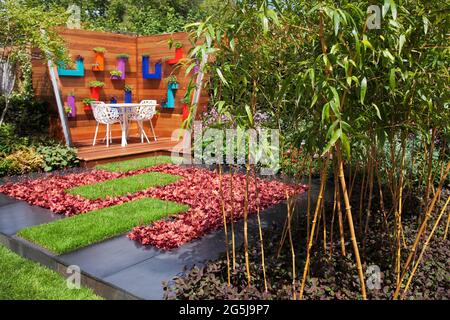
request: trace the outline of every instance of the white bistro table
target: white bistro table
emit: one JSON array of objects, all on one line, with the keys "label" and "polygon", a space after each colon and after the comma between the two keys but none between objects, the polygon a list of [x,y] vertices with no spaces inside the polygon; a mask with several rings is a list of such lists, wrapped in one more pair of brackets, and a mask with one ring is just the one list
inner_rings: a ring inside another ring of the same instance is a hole
[{"label": "white bistro table", "polygon": [[123,147],[127,146],[127,142],[128,122],[128,115],[133,112],[134,112],[133,109],[137,107],[143,105],[139,103],[110,103],[105,105],[109,106],[109,107],[118,109],[118,110],[122,117],[122,133],[121,146]]}]

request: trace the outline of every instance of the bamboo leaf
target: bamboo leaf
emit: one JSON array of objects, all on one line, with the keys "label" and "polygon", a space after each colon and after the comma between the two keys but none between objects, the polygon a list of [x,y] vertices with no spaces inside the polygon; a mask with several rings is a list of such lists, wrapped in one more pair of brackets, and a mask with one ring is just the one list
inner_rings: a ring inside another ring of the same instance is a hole
[{"label": "bamboo leaf", "polygon": [[350,144],[347,135],[343,132],[342,131],[341,140],[344,152],[347,156],[349,159],[351,154]]},{"label": "bamboo leaf", "polygon": [[220,69],[218,68],[217,67],[216,71],[223,83],[227,86],[228,86],[228,82],[227,81],[224,77]]},{"label": "bamboo leaf", "polygon": [[381,114],[379,109],[377,105],[373,103],[372,102],[372,106],[375,108],[376,112],[377,115],[380,120],[382,120]]},{"label": "bamboo leaf", "polygon": [[335,11],[333,15],[334,25],[335,36],[337,36],[339,31],[340,21],[340,15]]},{"label": "bamboo leaf", "polygon": [[360,100],[361,104],[364,104],[365,96],[366,96],[367,86],[367,80],[365,76],[361,82],[360,96]]},{"label": "bamboo leaf", "polygon": [[394,21],[395,20],[397,19],[397,6],[395,2],[395,0],[390,0],[390,7]]},{"label": "bamboo leaf", "polygon": [[398,53],[400,56],[403,47],[406,40],[406,38],[404,34],[402,34],[401,36],[400,34],[399,41],[399,49]]},{"label": "bamboo leaf", "polygon": [[393,90],[395,90],[396,86],[396,79],[395,74],[396,70],[395,69],[391,69],[390,71],[390,75],[389,80],[390,88]]},{"label": "bamboo leaf", "polygon": [[245,109],[247,114],[247,116],[251,127],[252,126],[254,125],[254,121],[251,109],[249,105],[245,105]]},{"label": "bamboo leaf", "polygon": [[322,112],[322,123],[328,122],[329,118],[330,103],[326,103],[323,107]]},{"label": "bamboo leaf", "polygon": [[384,3],[384,4],[382,8],[382,17],[384,18],[387,13],[389,10],[391,4],[391,0],[385,0]]},{"label": "bamboo leaf", "polygon": [[427,34],[428,32],[430,22],[427,17],[424,16],[422,17],[424,29],[424,33]]},{"label": "bamboo leaf", "polygon": [[332,138],[331,139],[327,144],[325,147],[323,152],[322,155],[323,156],[330,150],[332,146],[334,146],[337,141],[341,136],[342,135],[342,131],[341,128],[338,128],[333,134]]}]

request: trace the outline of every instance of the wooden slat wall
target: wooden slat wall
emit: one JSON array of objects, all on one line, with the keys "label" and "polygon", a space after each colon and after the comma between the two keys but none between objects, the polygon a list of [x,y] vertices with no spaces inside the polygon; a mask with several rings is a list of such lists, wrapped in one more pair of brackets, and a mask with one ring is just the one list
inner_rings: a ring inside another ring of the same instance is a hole
[{"label": "wooden slat wall", "polygon": [[[83,108],[82,99],[90,97],[89,82],[93,80],[103,81],[106,85],[101,92],[101,100],[109,101],[112,96],[116,96],[119,102],[123,102],[123,88],[126,83],[133,87],[133,102],[138,102],[144,99],[156,99],[160,105],[167,96],[167,83],[165,78],[172,74],[177,76],[180,86],[176,94],[176,102],[175,109],[169,109],[158,107],[160,114],[158,118],[153,120],[156,134],[163,137],[170,137],[173,131],[181,126],[182,120],[182,109],[181,102],[189,82],[189,76],[185,76],[185,68],[177,69],[163,62],[163,79],[159,80],[142,79],[142,54],[146,53],[150,55],[151,69],[157,59],[166,60],[174,56],[174,48],[169,49],[168,40],[181,41],[185,57],[190,48],[187,33],[179,33],[140,37],[93,31],[83,30],[61,29],[60,34],[66,42],[67,47],[72,58],[80,55],[84,57],[85,77],[60,77],[61,90],[64,102],[71,91],[75,93],[77,109],[77,117],[69,120],[73,142],[76,143],[93,137],[96,123],[91,114],[86,114]],[[52,134],[58,137],[62,135],[56,111],[53,93],[45,61],[39,58],[39,52],[33,51],[33,84],[36,96],[41,99],[49,102],[52,106],[51,114]],[[120,53],[125,53],[130,56],[126,67],[126,80],[111,81],[109,71],[117,68],[117,60],[115,56]],[[93,47],[102,47],[106,48],[105,59],[105,72],[93,72],[91,65],[94,61]],[[208,102],[207,96],[203,94],[201,100],[199,111],[205,109]],[[113,131],[113,135],[120,134],[118,127]],[[133,126],[133,131],[137,128]]]}]

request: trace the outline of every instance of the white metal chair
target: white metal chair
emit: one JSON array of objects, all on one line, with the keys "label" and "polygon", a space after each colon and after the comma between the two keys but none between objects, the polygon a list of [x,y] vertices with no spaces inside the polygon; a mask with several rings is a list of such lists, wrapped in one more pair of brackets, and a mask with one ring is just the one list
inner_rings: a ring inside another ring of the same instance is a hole
[{"label": "white metal chair", "polygon": [[100,101],[96,101],[91,103],[94,118],[97,122],[95,133],[93,141],[93,147],[96,143],[99,126],[101,124],[106,124],[106,136],[105,136],[107,147],[109,147],[110,141],[112,144],[112,132],[111,128],[113,123],[119,123],[122,127],[121,119],[121,115],[119,111],[115,108],[111,107]]},{"label": "white metal chair", "polygon": [[140,106],[135,107],[132,113],[129,114],[128,119],[137,122],[139,128],[139,132],[141,137],[141,143],[145,142],[144,141],[144,136],[148,143],[150,143],[149,139],[145,132],[143,124],[144,120],[149,120],[153,136],[155,141],[157,140],[153,126],[151,120],[156,112],[156,107],[157,103],[156,100],[143,100],[140,102]]}]

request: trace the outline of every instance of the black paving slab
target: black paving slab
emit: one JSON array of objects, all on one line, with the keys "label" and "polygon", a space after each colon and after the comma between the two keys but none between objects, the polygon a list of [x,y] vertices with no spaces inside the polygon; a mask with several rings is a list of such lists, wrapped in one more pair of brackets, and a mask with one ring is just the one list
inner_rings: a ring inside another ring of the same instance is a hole
[{"label": "black paving slab", "polygon": [[[13,236],[18,230],[28,226],[49,222],[62,217],[42,208],[31,206],[24,202],[6,197],[0,194],[0,233],[11,236],[6,240],[0,239],[4,243],[10,242],[10,247],[32,259],[40,261],[52,268],[51,258],[56,266],[78,265],[85,276],[89,287],[95,288],[100,286],[107,297],[112,298],[124,298],[163,299],[162,281],[169,281],[174,277],[183,273],[186,268],[190,268],[195,265],[200,266],[208,260],[217,259],[225,250],[224,235],[223,230],[218,230],[171,251],[163,251],[150,246],[142,246],[123,235],[78,250],[61,256],[53,256],[25,241]],[[264,229],[274,224],[282,227],[286,219],[286,205],[282,203],[261,212],[261,221]],[[249,237],[250,244],[259,241],[259,235],[256,215],[252,215],[249,219]],[[235,225],[236,242],[238,246],[243,242],[243,221],[238,221]],[[297,208],[306,207],[307,192],[297,196]],[[314,183],[312,191],[313,195],[313,202],[317,191],[317,183]]]},{"label": "black paving slab", "polygon": [[70,253],[59,256],[60,260],[69,265],[76,264],[84,271],[89,273],[97,277],[106,277],[112,274],[139,263],[156,255],[162,252],[154,247],[141,245],[135,241],[128,239],[125,234],[117,237],[89,246]]},{"label": "black paving slab", "polygon": [[0,207],[6,205],[16,202],[20,201],[18,200],[17,200],[8,196],[4,195],[5,194],[0,193]]},{"label": "black paving slab", "polygon": [[21,229],[31,226],[47,223],[65,217],[52,213],[50,210],[35,206],[34,207],[23,201],[15,200],[13,202],[0,206],[0,233],[7,235],[14,235]]}]

